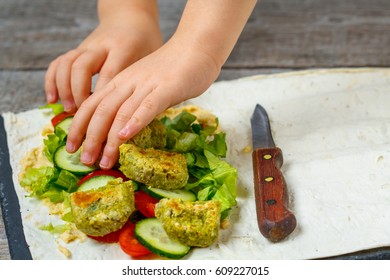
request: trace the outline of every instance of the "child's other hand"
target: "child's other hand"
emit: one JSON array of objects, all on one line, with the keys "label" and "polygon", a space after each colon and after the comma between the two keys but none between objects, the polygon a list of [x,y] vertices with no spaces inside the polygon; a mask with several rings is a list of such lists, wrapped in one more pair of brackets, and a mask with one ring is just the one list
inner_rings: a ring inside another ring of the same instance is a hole
[{"label": "child's other hand", "polygon": [[[58,57],[49,66],[45,78],[45,90],[48,103],[55,103],[60,99],[66,111],[73,112],[77,110],[85,99],[90,95],[92,83],[92,77],[99,72],[99,74],[94,91],[98,91],[116,75],[121,71],[136,61],[160,47],[162,44],[162,38],[158,24],[158,13],[157,8],[142,7],[148,5],[129,1],[133,5],[140,5],[134,8],[126,10],[123,6],[121,10],[114,10],[115,6],[101,8],[100,17],[102,17],[100,24],[78,47]],[[109,14],[103,17],[102,13]],[[143,2],[153,3],[152,1]],[[101,5],[105,4],[103,0]]]}]

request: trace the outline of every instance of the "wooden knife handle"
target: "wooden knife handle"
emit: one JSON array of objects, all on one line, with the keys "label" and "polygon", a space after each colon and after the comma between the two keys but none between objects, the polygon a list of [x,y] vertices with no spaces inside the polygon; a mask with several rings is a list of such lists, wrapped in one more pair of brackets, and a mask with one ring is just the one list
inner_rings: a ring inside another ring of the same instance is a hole
[{"label": "wooden knife handle", "polygon": [[259,229],[263,236],[274,242],[278,242],[288,236],[296,228],[296,219],[293,213],[287,209],[287,203],[288,199],[286,185],[283,175],[280,169],[283,163],[283,159],[282,152],[278,147],[272,148],[256,149],[252,154],[253,162],[255,195],[257,216]]}]

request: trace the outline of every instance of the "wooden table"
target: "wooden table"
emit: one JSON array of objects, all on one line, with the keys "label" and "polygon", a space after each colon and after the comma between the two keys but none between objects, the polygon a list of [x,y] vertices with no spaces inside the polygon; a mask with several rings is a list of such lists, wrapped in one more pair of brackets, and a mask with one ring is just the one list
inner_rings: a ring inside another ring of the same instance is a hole
[{"label": "wooden table", "polygon": [[[225,65],[218,80],[229,80],[245,76],[313,68],[356,67],[390,67],[390,0],[262,0],[258,4],[229,59]],[[0,114],[7,111],[18,112],[35,108],[45,103],[43,88],[43,80],[46,68],[51,60],[60,54],[75,47],[97,24],[96,9],[96,2],[92,0],[77,1],[73,0],[0,0]],[[180,0],[163,0],[159,1],[161,27],[165,41],[173,34],[186,1]],[[0,212],[0,260],[10,259],[3,220]]]}]

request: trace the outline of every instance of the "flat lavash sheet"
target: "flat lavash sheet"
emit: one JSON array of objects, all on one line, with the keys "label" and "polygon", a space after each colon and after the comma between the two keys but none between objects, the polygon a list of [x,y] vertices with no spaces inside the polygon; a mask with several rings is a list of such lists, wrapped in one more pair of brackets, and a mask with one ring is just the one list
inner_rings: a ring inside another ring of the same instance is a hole
[{"label": "flat lavash sheet", "polygon": [[[327,257],[390,245],[390,69],[367,69],[363,68],[305,71],[248,77],[242,79],[215,83],[201,96],[183,103],[197,105],[212,112],[219,117],[221,127],[226,131],[229,151],[226,160],[238,169],[238,207],[232,211],[230,230],[222,230],[219,241],[213,247],[192,250],[186,259],[306,259]],[[34,259],[63,259],[67,258],[57,249],[59,245],[71,250],[71,259],[128,259],[117,244],[107,245],[88,240],[82,243],[76,242],[66,244],[47,232],[37,229],[41,225],[63,223],[55,216],[49,216],[47,210],[36,199],[25,197],[26,193],[19,185],[17,175],[20,170],[19,161],[32,148],[42,144],[40,130],[50,121],[50,115],[41,109],[16,114],[8,113],[3,114],[7,135],[14,183],[20,202],[25,235]],[[272,243],[262,237],[258,229],[255,208],[251,154],[244,149],[252,145],[250,119],[256,103],[260,103],[268,112],[275,142],[283,150],[284,162],[282,168],[287,184],[290,202],[289,207],[297,217],[297,228],[285,241]]]}]

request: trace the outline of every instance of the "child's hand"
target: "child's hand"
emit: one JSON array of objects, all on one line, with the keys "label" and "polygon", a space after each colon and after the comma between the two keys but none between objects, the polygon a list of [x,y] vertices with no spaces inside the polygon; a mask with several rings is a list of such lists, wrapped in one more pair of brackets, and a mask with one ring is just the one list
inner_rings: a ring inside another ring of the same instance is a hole
[{"label": "child's hand", "polygon": [[[91,165],[95,163],[102,149],[103,153],[99,166],[104,169],[110,169],[117,162],[119,155],[119,146],[137,133],[159,114],[169,107],[202,94],[216,79],[222,67],[233,48],[257,0],[238,1],[234,0],[188,0],[178,27],[171,39],[162,47],[131,65],[121,72],[82,103],[73,120],[67,138],[67,152],[74,152],[79,148],[85,136],[81,160],[84,164]],[[149,3],[149,1],[140,1],[140,3]]]},{"label": "child's hand", "polygon": [[[52,103],[60,97],[67,111],[79,108],[72,122],[67,139],[67,152],[74,152],[80,147],[85,136],[81,160],[84,164],[91,165],[95,163],[102,149],[103,153],[99,166],[104,169],[109,169],[116,163],[119,155],[119,146],[137,133],[159,114],[169,107],[201,94],[212,84],[233,48],[257,0],[238,1],[234,0],[188,0],[176,32],[166,44],[153,52],[161,43],[161,35],[155,36],[157,23],[157,2],[150,0],[99,0],[101,26],[77,49],[70,52],[52,64],[48,72],[46,89],[48,98]],[[93,95],[88,98],[90,87],[87,83],[93,74],[100,71],[100,76]],[[123,14],[124,10],[133,11],[140,8],[148,13],[135,13],[133,18]]]},{"label": "child's hand", "polygon": [[[126,10],[123,6],[114,7],[114,4],[109,7],[101,7],[100,15],[106,13],[105,17],[101,19],[100,24],[78,47],[56,58],[50,65],[46,74],[45,81],[45,90],[48,103],[53,103],[60,99],[66,111],[73,112],[77,110],[85,99],[90,95],[91,90],[92,76],[99,72],[99,75],[94,90],[98,91],[116,75],[128,66],[148,54],[159,48],[162,44],[162,37],[159,29],[158,22],[157,7],[152,6],[153,2],[146,1],[140,4],[134,1],[126,1],[134,6]],[[102,6],[107,4],[102,1]],[[107,5],[110,5],[109,0]]]},{"label": "child's hand", "polygon": [[100,162],[100,168],[109,169],[114,165],[118,158],[120,145],[133,136],[159,114],[169,107],[201,94],[207,89],[218,76],[220,68],[211,57],[205,54],[201,49],[191,48],[182,43],[172,40],[158,50],[133,64],[116,76],[102,88],[96,91],[88,99],[84,101],[74,117],[68,136],[67,145],[67,151],[72,152],[78,149],[86,134],[81,159],[84,164],[91,165],[96,161],[102,148],[104,148],[103,156]]}]

